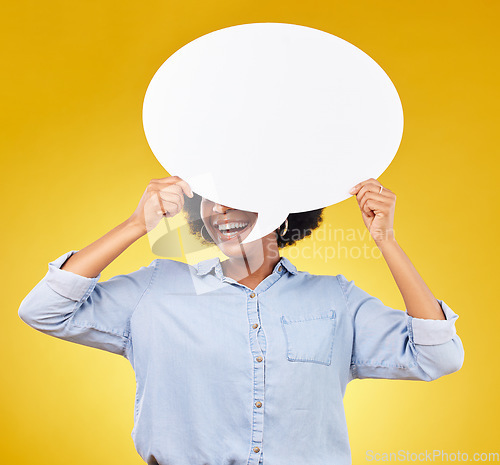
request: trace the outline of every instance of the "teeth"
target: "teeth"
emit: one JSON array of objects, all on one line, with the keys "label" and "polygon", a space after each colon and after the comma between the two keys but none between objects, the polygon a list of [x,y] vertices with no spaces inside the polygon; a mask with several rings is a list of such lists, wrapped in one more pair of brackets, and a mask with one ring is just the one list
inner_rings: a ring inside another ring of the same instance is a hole
[{"label": "teeth", "polygon": [[236,228],[243,228],[247,226],[248,224],[249,223],[241,222],[230,222],[232,223],[226,223],[218,225],[214,225],[216,228],[217,226],[220,231],[225,231]]}]

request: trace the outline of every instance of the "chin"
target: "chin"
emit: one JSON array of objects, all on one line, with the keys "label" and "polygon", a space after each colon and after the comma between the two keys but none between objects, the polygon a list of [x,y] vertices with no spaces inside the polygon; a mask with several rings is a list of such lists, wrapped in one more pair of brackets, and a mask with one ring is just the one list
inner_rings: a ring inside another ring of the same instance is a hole
[{"label": "chin", "polygon": [[262,255],[263,253],[262,239],[258,239],[247,244],[233,243],[233,241],[221,243],[216,244],[223,253],[230,258],[239,258],[243,259],[243,254],[249,256],[253,256],[258,254]]}]

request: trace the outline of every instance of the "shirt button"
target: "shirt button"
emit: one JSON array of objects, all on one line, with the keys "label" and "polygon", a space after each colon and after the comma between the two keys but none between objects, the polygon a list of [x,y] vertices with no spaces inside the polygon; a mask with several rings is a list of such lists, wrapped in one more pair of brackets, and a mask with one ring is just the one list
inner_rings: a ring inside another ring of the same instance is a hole
[{"label": "shirt button", "polygon": [[257,453],[261,450],[260,449],[259,447],[254,447],[253,451]]},{"label": "shirt button", "polygon": [[278,269],[279,272],[283,271],[282,270],[282,266],[280,265]]},{"label": "shirt button", "polygon": [[256,407],[260,408],[262,405],[263,404],[259,401],[258,401],[255,403]]},{"label": "shirt button", "polygon": [[254,329],[258,328],[258,324],[256,323],[252,325],[253,329]]},{"label": "shirt button", "polygon": [[251,293],[250,296],[250,298],[254,298],[256,294],[255,293]]},{"label": "shirt button", "polygon": [[259,362],[261,362],[263,360],[262,356],[259,356],[255,359]]}]

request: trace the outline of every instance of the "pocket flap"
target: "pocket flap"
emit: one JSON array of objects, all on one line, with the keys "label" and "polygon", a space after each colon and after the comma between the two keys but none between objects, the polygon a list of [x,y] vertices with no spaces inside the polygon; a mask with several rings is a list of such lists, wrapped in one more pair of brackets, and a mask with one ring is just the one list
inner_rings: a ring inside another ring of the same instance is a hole
[{"label": "pocket flap", "polygon": [[289,361],[312,362],[328,365],[330,365],[331,361],[336,323],[336,314],[334,310],[330,310],[325,312],[310,314],[288,316],[282,314],[281,319],[282,326],[286,340],[287,350],[287,357]]}]

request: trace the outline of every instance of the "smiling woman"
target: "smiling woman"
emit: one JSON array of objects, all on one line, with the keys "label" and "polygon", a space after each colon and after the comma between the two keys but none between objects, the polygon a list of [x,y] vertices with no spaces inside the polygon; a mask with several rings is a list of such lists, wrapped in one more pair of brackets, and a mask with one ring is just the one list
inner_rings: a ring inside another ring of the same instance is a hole
[{"label": "smiling woman", "polygon": [[[343,401],[346,385],[354,379],[377,378],[431,381],[460,369],[465,354],[454,327],[457,316],[446,303],[434,297],[391,235],[395,195],[373,178],[358,184],[354,189],[366,225],[383,254],[408,306],[405,312],[386,306],[342,275],[315,275],[299,270],[285,257],[280,257],[279,249],[308,235],[321,222],[321,210],[290,215],[286,225],[260,239],[242,245],[242,241],[255,225],[257,214],[224,206],[194,195],[188,184],[177,176],[151,180],[132,216],[101,238],[80,251],[71,250],[50,263],[48,273],[22,301],[18,315],[30,326],[49,335],[124,356],[134,368],[137,385],[132,436],[137,450],[148,465],[209,465],[352,464]],[[228,258],[221,263],[218,257],[193,265],[160,258],[134,272],[99,282],[101,271],[127,247],[155,227],[162,218],[177,215],[184,207],[194,232],[217,245]]]}]

